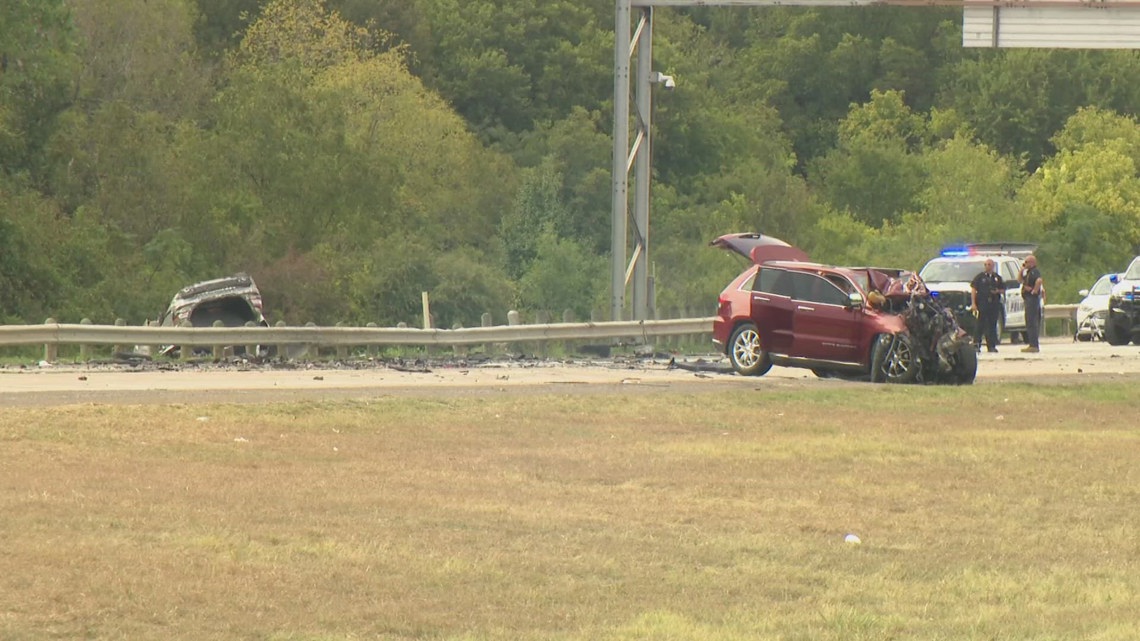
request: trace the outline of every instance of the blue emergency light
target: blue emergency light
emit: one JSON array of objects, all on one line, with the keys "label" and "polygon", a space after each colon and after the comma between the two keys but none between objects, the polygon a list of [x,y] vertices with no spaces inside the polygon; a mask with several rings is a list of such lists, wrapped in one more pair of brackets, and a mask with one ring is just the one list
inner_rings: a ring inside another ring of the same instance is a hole
[{"label": "blue emergency light", "polygon": [[946,247],[941,252],[941,257],[965,257],[975,255],[972,249],[968,247]]}]

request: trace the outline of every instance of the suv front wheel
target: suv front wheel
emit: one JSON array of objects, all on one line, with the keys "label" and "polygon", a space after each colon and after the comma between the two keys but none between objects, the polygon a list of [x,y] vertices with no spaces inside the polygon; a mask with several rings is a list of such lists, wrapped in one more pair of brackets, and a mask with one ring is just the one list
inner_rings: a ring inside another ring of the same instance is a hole
[{"label": "suv front wheel", "polygon": [[741,325],[734,331],[729,342],[728,355],[731,363],[735,371],[742,375],[749,376],[758,376],[766,373],[772,368],[772,363],[767,352],[762,349],[759,332],[755,324],[749,322]]},{"label": "suv front wheel", "polygon": [[895,335],[882,335],[875,341],[871,357],[871,381],[877,383],[909,383],[915,381],[919,372],[919,365],[908,334],[897,334]]}]

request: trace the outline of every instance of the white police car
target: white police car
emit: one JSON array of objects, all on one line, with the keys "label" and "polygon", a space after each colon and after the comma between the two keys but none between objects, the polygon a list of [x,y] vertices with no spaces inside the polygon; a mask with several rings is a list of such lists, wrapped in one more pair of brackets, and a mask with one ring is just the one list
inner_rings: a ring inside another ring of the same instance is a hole
[{"label": "white police car", "polygon": [[973,243],[944,248],[939,256],[929,261],[920,271],[920,275],[930,291],[936,294],[943,305],[951,309],[964,329],[972,333],[976,322],[971,312],[971,283],[976,275],[984,270],[984,264],[987,259],[995,260],[995,270],[1002,279],[1006,287],[1003,310],[998,327],[999,341],[1002,334],[1008,333],[1012,343],[1023,341],[1026,327],[1025,314],[1025,305],[1018,278],[1022,260],[1036,249],[1036,245],[1021,243]]},{"label": "white police car", "polygon": [[1123,345],[1131,341],[1140,346],[1140,256],[1136,256],[1123,274],[1109,276],[1113,284],[1110,294],[1104,334],[1105,341],[1114,346]]},{"label": "white police car", "polygon": [[1105,274],[1099,278],[1090,289],[1082,289],[1079,293],[1083,298],[1076,309],[1076,332],[1074,338],[1079,341],[1104,340],[1104,328],[1108,313],[1110,296],[1113,286],[1113,278],[1117,274]]}]

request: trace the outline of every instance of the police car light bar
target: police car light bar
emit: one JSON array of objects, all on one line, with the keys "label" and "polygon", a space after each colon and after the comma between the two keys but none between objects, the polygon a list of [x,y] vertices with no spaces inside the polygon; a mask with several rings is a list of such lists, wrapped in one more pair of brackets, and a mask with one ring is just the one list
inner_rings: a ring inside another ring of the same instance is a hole
[{"label": "police car light bar", "polygon": [[944,257],[963,257],[983,255],[1008,255],[1023,258],[1033,253],[1037,248],[1037,244],[1006,242],[992,242],[990,243],[972,243],[944,248],[940,255]]},{"label": "police car light bar", "polygon": [[952,247],[948,248],[944,248],[941,252],[941,257],[964,257],[973,255],[974,252],[967,247]]}]

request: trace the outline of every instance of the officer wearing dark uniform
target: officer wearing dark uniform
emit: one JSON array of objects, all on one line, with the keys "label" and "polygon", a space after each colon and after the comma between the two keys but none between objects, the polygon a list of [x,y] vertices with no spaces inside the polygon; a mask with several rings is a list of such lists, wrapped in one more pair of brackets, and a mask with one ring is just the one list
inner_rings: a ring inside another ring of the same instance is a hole
[{"label": "officer wearing dark uniform", "polygon": [[995,270],[995,261],[987,258],[984,264],[984,271],[979,273],[971,282],[971,310],[977,318],[974,334],[975,347],[980,351],[983,334],[984,335],[988,352],[997,352],[997,346],[999,339],[997,332],[997,324],[1002,312],[1003,305],[1002,298],[1005,290],[1003,280]]},{"label": "officer wearing dark uniform", "polygon": [[1044,287],[1042,275],[1038,268],[1035,256],[1030,255],[1025,258],[1019,277],[1022,289],[1022,294],[1025,304],[1027,345],[1021,351],[1033,353],[1039,352],[1039,336],[1043,313],[1042,300],[1044,293]]}]

